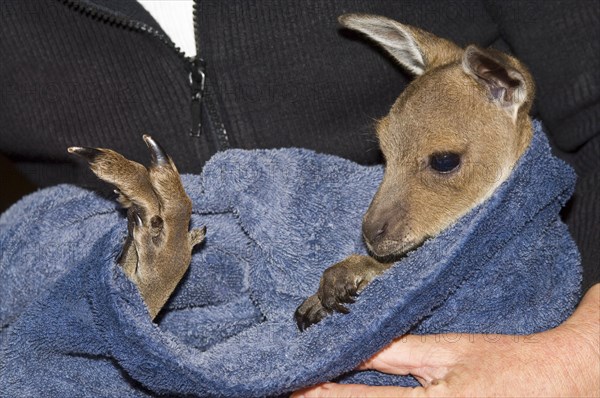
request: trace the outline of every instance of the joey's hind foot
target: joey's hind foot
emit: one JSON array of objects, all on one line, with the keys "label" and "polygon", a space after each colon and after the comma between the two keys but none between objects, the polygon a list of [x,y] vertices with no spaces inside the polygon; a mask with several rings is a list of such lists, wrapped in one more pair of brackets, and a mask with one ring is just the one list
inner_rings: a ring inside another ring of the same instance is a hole
[{"label": "joey's hind foot", "polygon": [[127,276],[136,284],[148,308],[152,319],[156,316],[189,267],[193,247],[204,240],[206,228],[189,231],[192,204],[184,189],[178,172],[172,160],[160,145],[147,134],[143,138],[150,152],[151,162],[149,168],[127,159],[118,153],[109,149],[99,148],[71,147],[67,150],[87,160],[92,171],[101,179],[115,186],[119,203],[127,209],[128,235],[119,262]]}]

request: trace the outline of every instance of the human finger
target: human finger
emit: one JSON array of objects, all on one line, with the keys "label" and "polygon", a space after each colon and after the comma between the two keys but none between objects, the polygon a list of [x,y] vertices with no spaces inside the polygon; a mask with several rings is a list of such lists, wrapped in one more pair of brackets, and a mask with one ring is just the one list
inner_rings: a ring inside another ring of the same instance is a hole
[{"label": "human finger", "polygon": [[[403,375],[412,374],[420,377],[423,369],[429,370],[439,368],[447,369],[451,364],[455,363],[461,352],[460,345],[461,335],[451,334],[446,335],[429,335],[425,336],[409,335],[404,336],[395,340],[385,348],[363,363],[358,369],[365,370],[371,369],[390,374]],[[433,377],[437,379],[445,377],[441,372],[434,372]]]},{"label": "human finger", "polygon": [[378,397],[385,398],[421,397],[426,396],[424,388],[420,387],[413,388],[409,387],[379,386],[371,386],[356,384],[347,384],[325,383],[295,392],[291,397],[296,398],[345,398],[350,397],[357,398]]}]

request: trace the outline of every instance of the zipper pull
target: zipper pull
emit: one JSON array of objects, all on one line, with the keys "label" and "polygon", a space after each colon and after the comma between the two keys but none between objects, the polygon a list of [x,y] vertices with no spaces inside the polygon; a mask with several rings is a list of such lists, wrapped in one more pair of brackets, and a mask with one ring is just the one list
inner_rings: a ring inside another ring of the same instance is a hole
[{"label": "zipper pull", "polygon": [[203,101],[206,75],[205,70],[205,61],[197,56],[192,62],[192,68],[189,76],[191,88],[191,106],[192,126],[189,134],[193,137],[201,137],[203,130],[203,108],[202,103]]}]

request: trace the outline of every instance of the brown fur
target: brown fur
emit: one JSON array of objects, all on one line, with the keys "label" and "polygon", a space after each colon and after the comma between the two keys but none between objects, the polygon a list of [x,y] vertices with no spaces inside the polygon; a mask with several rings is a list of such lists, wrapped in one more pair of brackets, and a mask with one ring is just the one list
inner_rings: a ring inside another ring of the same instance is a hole
[{"label": "brown fur", "polygon": [[[527,69],[517,60],[503,53],[469,46],[465,51],[452,43],[416,28],[377,16],[351,14],[340,17],[342,25],[362,32],[379,44],[402,65],[417,76],[398,98],[387,115],[377,125],[377,135],[387,164],[383,180],[363,219],[363,235],[373,257],[354,255],[326,270],[316,294],[308,298],[297,310],[295,316],[301,331],[334,311],[348,312],[344,304],[353,302],[355,296],[377,275],[389,268],[391,262],[441,232],[477,205],[485,201],[506,178],[531,141],[532,129],[529,114],[534,92],[533,81]],[[460,155],[460,165],[451,172],[441,173],[431,168],[430,159],[436,153],[454,153]]]},{"label": "brown fur", "polygon": [[[371,248],[376,255],[384,256],[401,253],[419,244],[427,237],[434,236],[472,208],[487,198],[506,177],[531,140],[531,126],[528,116],[520,117],[519,123],[513,123],[509,115],[487,100],[486,94],[473,79],[466,75],[458,62],[436,68],[419,77],[402,93],[387,116],[378,123],[377,132],[381,149],[386,159],[386,169],[384,179],[364,218],[365,223],[382,223],[385,218],[392,229],[388,235],[389,239]],[[427,167],[428,155],[437,152],[456,152],[462,154],[462,164],[457,172],[443,176]]]},{"label": "brown fur", "polygon": [[[300,330],[308,327],[334,311],[348,312],[347,304],[374,278],[389,268],[391,262],[449,226],[474,207],[486,200],[506,178],[531,141],[532,129],[528,114],[533,100],[534,84],[529,72],[518,60],[500,52],[469,46],[463,50],[453,43],[416,28],[379,16],[350,14],[340,17],[342,25],[362,32],[384,48],[405,68],[417,76],[398,98],[387,115],[377,124],[377,134],[386,162],[384,178],[363,220],[363,235],[373,257],[353,255],[326,270],[316,294],[308,298],[297,310],[295,316]],[[116,186],[119,191],[119,200],[128,211],[129,234],[120,261],[127,275],[138,287],[152,318],[156,316],[187,270],[193,246],[204,239],[205,232],[200,230],[188,231],[191,214],[191,203],[184,190],[173,162],[156,142],[145,136],[152,158],[152,165],[148,168],[127,159],[112,150],[74,147],[68,150],[85,157],[98,177]],[[448,173],[436,171],[431,161],[432,156],[441,153],[460,155],[460,165]]]},{"label": "brown fur", "polygon": [[118,200],[128,211],[128,224],[129,232],[119,262],[127,276],[136,284],[148,308],[151,318],[156,316],[180,281],[189,267],[192,248],[204,239],[205,230],[196,230],[188,231],[192,209],[191,201],[185,192],[175,165],[158,144],[150,136],[144,136],[153,158],[151,166],[147,168],[140,164],[129,160],[110,149],[70,147],[69,152],[77,154],[87,159],[93,172],[100,178],[117,187],[119,196]]}]

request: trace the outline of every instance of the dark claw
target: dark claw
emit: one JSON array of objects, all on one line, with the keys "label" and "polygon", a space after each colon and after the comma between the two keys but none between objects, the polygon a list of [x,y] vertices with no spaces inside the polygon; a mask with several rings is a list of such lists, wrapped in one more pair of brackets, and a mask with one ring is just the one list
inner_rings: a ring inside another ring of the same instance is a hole
[{"label": "dark claw", "polygon": [[131,234],[135,225],[136,221],[135,220],[134,212],[131,207],[127,212],[128,230],[128,234]]},{"label": "dark claw", "polygon": [[303,332],[305,330],[305,326],[304,319],[299,313],[297,309],[294,315],[294,317],[299,331]]},{"label": "dark claw", "polygon": [[99,150],[94,148],[84,147],[70,147],[67,149],[69,153],[75,154],[82,157],[88,161],[88,162],[93,163],[96,159],[102,152]]},{"label": "dark claw", "polygon": [[143,226],[143,222],[140,216],[136,213],[135,214],[136,223],[138,227],[142,227]]},{"label": "dark claw", "polygon": [[304,332],[305,330],[314,324],[319,322],[321,320],[319,319],[314,319],[313,311],[309,311],[309,313],[304,315],[303,315],[297,310],[294,316],[296,321],[297,326],[300,331],[300,332]]},{"label": "dark claw", "polygon": [[168,156],[164,149],[149,135],[143,135],[143,139],[150,150],[151,157],[151,161],[153,166],[161,166],[167,164],[169,160]]},{"label": "dark claw", "polygon": [[324,318],[331,314],[331,311],[325,308],[316,296],[311,296],[300,305],[295,312],[294,317],[299,330],[303,331],[314,324],[318,323]]}]

